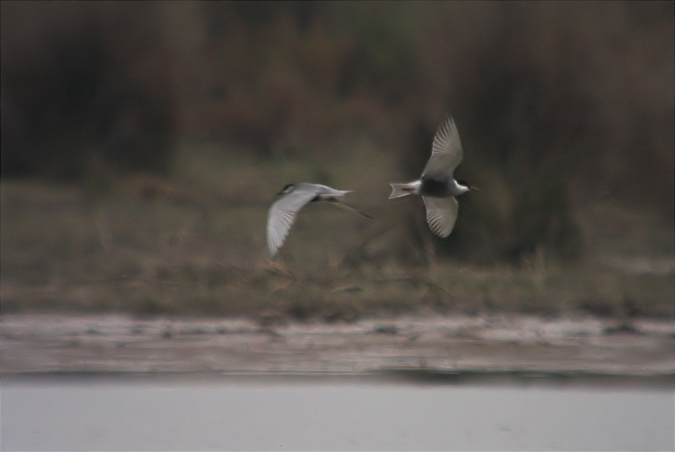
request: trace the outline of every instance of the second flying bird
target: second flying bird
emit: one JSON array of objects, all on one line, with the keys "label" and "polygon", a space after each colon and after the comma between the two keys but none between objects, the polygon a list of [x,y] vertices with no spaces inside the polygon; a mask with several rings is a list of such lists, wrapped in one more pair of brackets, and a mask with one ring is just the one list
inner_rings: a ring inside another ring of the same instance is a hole
[{"label": "second flying bird", "polygon": [[452,117],[448,117],[438,130],[434,138],[431,156],[419,180],[408,183],[391,183],[392,191],[389,200],[413,194],[422,196],[426,209],[427,222],[432,232],[438,236],[445,238],[452,232],[458,215],[458,201],[454,198],[471,190],[478,190],[477,188],[454,179],[453,173],[463,158],[463,150],[458,131]]}]

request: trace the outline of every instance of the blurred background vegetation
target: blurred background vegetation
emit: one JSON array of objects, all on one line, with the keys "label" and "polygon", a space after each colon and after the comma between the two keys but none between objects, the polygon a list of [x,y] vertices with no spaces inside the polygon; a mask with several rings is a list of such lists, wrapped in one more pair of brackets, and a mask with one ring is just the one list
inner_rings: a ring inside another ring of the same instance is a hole
[{"label": "blurred background vegetation", "polygon": [[[361,314],[415,310],[439,312],[532,312],[542,314],[673,315],[674,191],[674,3],[664,2],[2,2],[2,12],[2,308],[13,312],[27,309],[128,310],[139,313],[248,314],[271,318],[351,319]],[[429,233],[420,199],[387,200],[390,182],[416,179],[428,158],[434,132],[447,113],[455,116],[466,154],[456,175],[483,190],[462,196],[456,229],[448,239],[440,240]],[[292,181],[319,182],[354,191],[350,201],[378,218],[373,222],[320,206],[310,206],[299,218],[276,263],[266,261],[265,214],[275,192]]]}]

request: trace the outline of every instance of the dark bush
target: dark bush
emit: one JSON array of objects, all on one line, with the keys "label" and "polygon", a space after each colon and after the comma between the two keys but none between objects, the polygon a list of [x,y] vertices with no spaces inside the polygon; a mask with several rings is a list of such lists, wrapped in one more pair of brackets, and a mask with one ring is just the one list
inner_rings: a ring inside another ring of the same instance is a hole
[{"label": "dark bush", "polygon": [[72,4],[16,3],[3,4],[2,55],[2,177],[27,175],[74,180],[82,177],[101,161],[120,170],[164,171],[170,157],[174,131],[174,112],[168,61],[160,43],[154,8],[133,6],[118,4],[83,3]]}]

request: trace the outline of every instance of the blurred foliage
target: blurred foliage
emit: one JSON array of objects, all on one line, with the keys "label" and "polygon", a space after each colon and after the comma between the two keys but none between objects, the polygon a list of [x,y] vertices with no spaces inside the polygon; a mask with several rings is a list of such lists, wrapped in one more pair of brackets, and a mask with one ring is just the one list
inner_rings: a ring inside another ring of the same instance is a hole
[{"label": "blurred foliage", "polygon": [[110,3],[93,5],[58,2],[35,2],[30,4],[8,3],[2,5],[2,176],[35,175],[59,179],[75,180],[84,178],[103,161],[121,170],[165,170],[176,132],[174,102],[169,75],[169,60],[161,41],[161,26],[156,8],[149,4],[138,4],[131,9]]},{"label": "blurred foliage", "polygon": [[[304,175],[342,186],[417,178],[426,161],[435,129],[449,112],[457,121],[467,155],[457,174],[483,190],[463,196],[456,230],[446,241],[430,236],[418,203],[395,204],[412,241],[412,252],[400,240],[392,252],[407,262],[428,263],[431,255],[448,256],[474,263],[523,262],[543,248],[549,257],[563,260],[579,257],[585,246],[577,219],[578,206],[605,200],[656,212],[671,226],[674,214],[674,7],[672,2],[343,2],[216,2],[83,3],[2,2],[2,176],[36,176],[82,181],[98,190],[111,171],[153,171],[177,175],[175,151],[181,143],[218,143],[229,165],[235,165],[241,152],[255,155],[259,162],[314,162]],[[398,162],[398,173],[388,165],[367,163],[386,159]],[[371,172],[358,180],[359,167],[369,167]],[[353,148],[365,149],[354,157]]]}]

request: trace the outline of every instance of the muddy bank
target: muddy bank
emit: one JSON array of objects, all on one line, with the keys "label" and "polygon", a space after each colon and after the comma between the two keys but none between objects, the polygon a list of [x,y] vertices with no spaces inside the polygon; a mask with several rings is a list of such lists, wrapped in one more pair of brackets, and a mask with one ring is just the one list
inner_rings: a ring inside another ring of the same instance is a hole
[{"label": "muddy bank", "polygon": [[548,320],[532,317],[406,317],[366,319],[357,322],[328,324],[294,323],[266,326],[248,319],[162,318],[140,318],[118,315],[76,316],[41,315],[2,315],[2,372],[7,375],[63,373],[127,373],[259,375],[361,375],[398,373],[414,377],[470,374],[553,375],[592,375],[669,378],[675,375],[675,322],[660,320],[638,320],[628,323],[593,318]]}]

